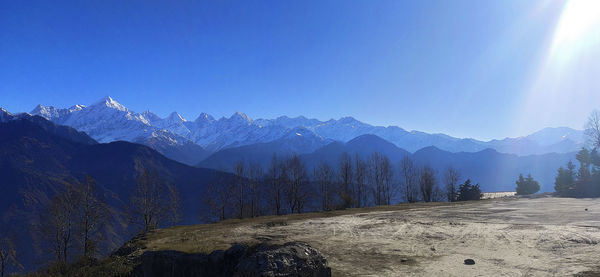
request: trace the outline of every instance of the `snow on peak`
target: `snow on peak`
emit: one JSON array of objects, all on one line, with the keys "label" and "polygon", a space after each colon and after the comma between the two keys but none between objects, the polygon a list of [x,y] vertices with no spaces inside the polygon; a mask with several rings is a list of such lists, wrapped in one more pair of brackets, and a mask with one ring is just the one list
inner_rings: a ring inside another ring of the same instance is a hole
[{"label": "snow on peak", "polygon": [[8,111],[3,108],[0,107],[0,122],[4,122],[10,120],[10,119],[12,116],[12,114],[8,112]]},{"label": "snow on peak", "polygon": [[146,111],[145,111],[141,114],[147,121],[151,123],[153,122],[160,121],[161,119],[159,116],[148,110]]},{"label": "snow on peak", "polygon": [[181,116],[181,115],[176,112],[172,112],[167,118],[168,121],[171,122],[187,122],[187,120]]},{"label": "snow on peak", "polygon": [[128,110],[126,107],[119,103],[109,96],[108,96],[104,98],[95,103],[93,106],[105,106],[109,108],[115,109],[120,111],[127,112]]},{"label": "snow on peak", "polygon": [[214,118],[210,115],[206,113],[202,112],[196,119],[195,122],[210,122],[208,123],[214,122]]},{"label": "snow on peak", "polygon": [[79,111],[87,107],[84,105],[77,104],[73,106],[68,109],[70,112]]},{"label": "snow on peak", "polygon": [[241,112],[235,112],[230,118],[230,119],[241,120],[249,122],[253,121],[247,116],[247,115]]}]

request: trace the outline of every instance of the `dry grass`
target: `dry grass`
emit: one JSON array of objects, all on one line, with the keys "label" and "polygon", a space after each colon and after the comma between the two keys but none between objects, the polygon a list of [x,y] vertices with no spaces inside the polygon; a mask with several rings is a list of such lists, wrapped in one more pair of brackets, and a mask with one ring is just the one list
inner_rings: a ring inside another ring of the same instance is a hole
[{"label": "dry grass", "polygon": [[193,225],[189,226],[179,226],[157,230],[148,234],[140,241],[144,250],[154,251],[169,250],[174,250],[186,253],[203,253],[207,254],[215,250],[225,250],[235,243],[243,243],[251,245],[262,241],[260,236],[250,237],[239,236],[237,229],[252,226],[258,228],[268,228],[280,226],[285,226],[292,223],[311,219],[326,218],[348,215],[354,215],[367,213],[399,211],[429,207],[450,206],[460,205],[469,202],[458,202],[452,203],[436,202],[434,203],[423,203],[401,204],[390,206],[382,206],[362,208],[354,208],[342,210],[283,215],[279,216],[263,216],[254,218],[238,219],[230,219],[217,223]]}]

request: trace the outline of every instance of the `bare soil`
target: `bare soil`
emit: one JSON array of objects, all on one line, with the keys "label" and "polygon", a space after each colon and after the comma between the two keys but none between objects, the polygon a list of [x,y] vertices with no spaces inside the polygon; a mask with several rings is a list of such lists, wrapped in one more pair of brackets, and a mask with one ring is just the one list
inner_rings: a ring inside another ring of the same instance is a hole
[{"label": "bare soil", "polygon": [[[545,197],[538,198],[498,199],[461,203],[406,204],[395,206],[273,217],[264,217],[246,220],[230,220],[220,223],[177,227],[156,231],[139,240],[143,250],[176,250],[186,252],[210,252],[216,249],[225,249],[234,243],[243,243],[303,241],[320,250],[328,260],[334,276],[573,276],[600,276],[600,199],[576,199]],[[475,265],[464,265],[464,259],[474,259]]]}]

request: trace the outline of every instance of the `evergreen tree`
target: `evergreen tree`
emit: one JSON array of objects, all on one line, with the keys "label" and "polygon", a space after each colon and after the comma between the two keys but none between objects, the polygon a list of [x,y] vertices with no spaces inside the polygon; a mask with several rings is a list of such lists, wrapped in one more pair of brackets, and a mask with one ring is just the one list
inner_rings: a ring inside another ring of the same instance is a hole
[{"label": "evergreen tree", "polygon": [[516,190],[516,194],[519,195],[526,195],[533,194],[539,191],[540,189],[539,183],[533,179],[533,178],[530,173],[527,178],[524,178],[522,174],[521,175],[520,173],[519,178],[516,182],[517,185]]},{"label": "evergreen tree", "polygon": [[479,184],[473,185],[472,186],[471,181],[472,180],[468,179],[464,183],[459,186],[457,200],[460,201],[477,200],[481,199],[482,194],[481,191]]},{"label": "evergreen tree", "polygon": [[558,174],[555,179],[555,188],[556,194],[560,196],[573,196],[574,185],[576,180],[575,166],[570,160],[566,167],[568,168],[560,167],[558,170]]}]

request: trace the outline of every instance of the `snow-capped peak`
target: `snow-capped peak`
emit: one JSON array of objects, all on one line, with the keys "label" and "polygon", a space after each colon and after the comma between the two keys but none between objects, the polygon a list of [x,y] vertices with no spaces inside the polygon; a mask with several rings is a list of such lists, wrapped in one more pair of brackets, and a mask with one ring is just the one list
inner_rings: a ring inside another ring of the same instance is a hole
[{"label": "snow-capped peak", "polygon": [[247,116],[247,115],[241,112],[235,112],[230,118],[230,119],[241,120],[249,122],[253,121]]},{"label": "snow-capped peak", "polygon": [[146,111],[145,111],[141,114],[147,121],[151,123],[153,122],[160,121],[161,119],[159,116],[148,110]]},{"label": "snow-capped peak", "polygon": [[8,111],[3,108],[0,107],[0,122],[4,122],[10,120],[12,118],[12,114],[8,112]]},{"label": "snow-capped peak", "polygon": [[79,111],[87,107],[84,105],[77,104],[73,106],[68,109],[70,112]]},{"label": "snow-capped peak", "polygon": [[167,121],[172,122],[187,122],[187,120],[181,116],[181,115],[176,112],[172,112],[166,119]]},{"label": "snow-capped peak", "polygon": [[104,98],[95,103],[93,106],[98,106],[102,105],[107,107],[121,111],[127,112],[128,110],[126,107],[119,103],[109,96],[108,96]]},{"label": "snow-capped peak", "polygon": [[206,113],[203,112],[197,117],[195,121],[196,123],[203,122],[214,122],[214,118],[210,115]]}]

